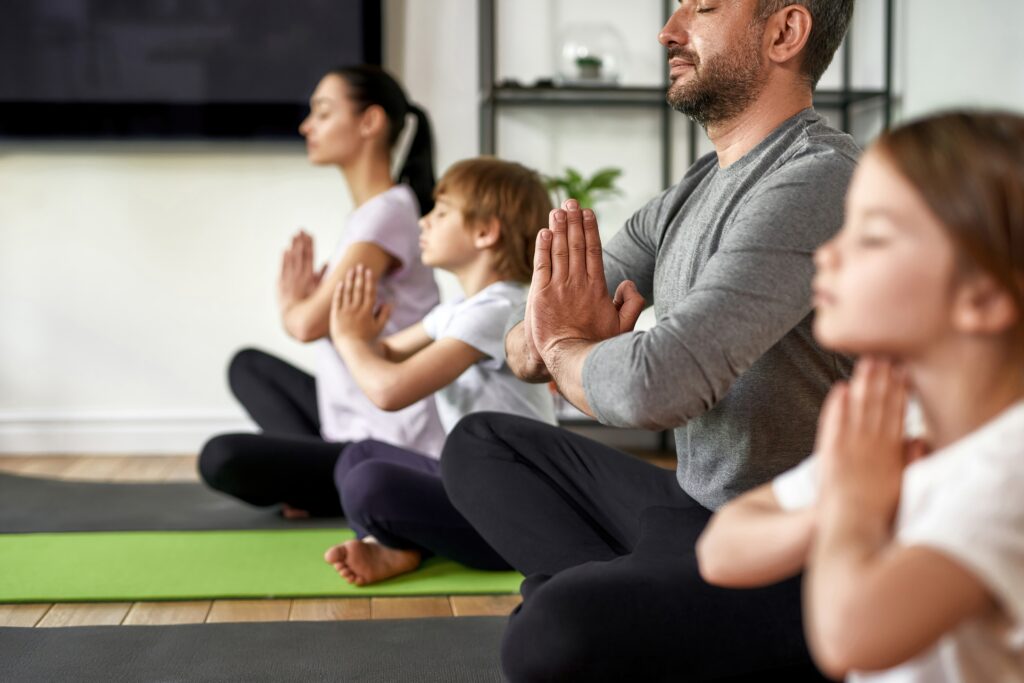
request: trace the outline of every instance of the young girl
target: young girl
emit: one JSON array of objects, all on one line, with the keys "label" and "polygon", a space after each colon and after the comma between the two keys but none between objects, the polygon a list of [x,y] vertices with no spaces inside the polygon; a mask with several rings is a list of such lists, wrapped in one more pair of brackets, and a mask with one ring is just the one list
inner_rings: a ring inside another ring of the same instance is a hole
[{"label": "young girl", "polygon": [[[378,296],[373,275],[360,266],[349,272],[336,294],[331,319],[331,336],[359,386],[376,405],[387,410],[396,410],[433,395],[446,432],[468,413],[487,410],[513,413],[555,424],[553,401],[546,386],[518,381],[505,362],[504,335],[507,316],[525,300],[532,271],[533,244],[551,209],[550,198],[536,173],[516,164],[483,157],[455,163],[438,184],[434,210],[422,220],[422,262],[456,275],[465,298],[435,307],[421,322],[380,340],[391,310],[390,301],[377,308]],[[480,569],[508,569],[508,565],[486,543],[448,501],[440,475],[440,461],[434,457],[374,440],[348,446],[338,462],[335,477],[345,515],[359,538],[330,548],[324,556],[350,584],[364,585],[416,569],[423,558],[436,553]]]},{"label": "young girl", "polygon": [[[826,673],[853,681],[913,682],[1024,682],[1024,403],[1024,118],[1013,115],[953,113],[920,121],[885,134],[864,157],[850,188],[845,229],[817,252],[815,335],[827,346],[861,356],[850,383],[837,385],[823,406],[815,455],[775,480],[734,500],[715,515],[698,544],[699,567],[709,582],[727,586],[758,586],[794,575],[805,566],[806,632],[815,659]],[[929,452],[904,437],[904,407],[910,391],[921,409]]]},{"label": "young girl", "polygon": [[436,454],[443,443],[443,433],[432,400],[410,402],[403,411],[384,413],[363,395],[327,337],[331,295],[343,276],[358,262],[380,279],[382,291],[396,304],[386,331],[393,332],[421,319],[439,300],[431,270],[420,262],[417,220],[432,207],[433,169],[429,124],[424,114],[407,100],[396,80],[377,67],[358,66],[334,69],[321,80],[311,98],[311,111],[299,129],[306,139],[309,159],[315,164],[338,166],[357,206],[325,271],[314,273],[312,238],[300,231],[284,255],[279,283],[279,307],[284,328],[296,340],[316,343],[316,378],[263,351],[247,349],[236,354],[229,367],[230,388],[262,430],[261,434],[227,434],[212,439],[202,449],[198,468],[207,485],[261,507],[282,504],[286,517],[341,514],[332,472],[343,444],[373,437]]}]

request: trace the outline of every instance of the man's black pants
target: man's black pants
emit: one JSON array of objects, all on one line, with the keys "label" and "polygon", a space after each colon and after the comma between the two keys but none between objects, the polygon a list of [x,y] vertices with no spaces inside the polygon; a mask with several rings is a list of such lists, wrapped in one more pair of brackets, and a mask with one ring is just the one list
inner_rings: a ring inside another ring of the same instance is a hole
[{"label": "man's black pants", "polygon": [[680,489],[673,473],[570,432],[520,417],[495,413],[477,413],[464,418],[449,436],[441,461],[444,484],[453,503],[495,550],[527,577],[522,586],[523,602],[512,615],[503,640],[502,665],[510,681],[824,681],[812,664],[803,637],[798,577],[763,589],[731,590],[710,586],[699,577],[694,544],[712,514]]}]

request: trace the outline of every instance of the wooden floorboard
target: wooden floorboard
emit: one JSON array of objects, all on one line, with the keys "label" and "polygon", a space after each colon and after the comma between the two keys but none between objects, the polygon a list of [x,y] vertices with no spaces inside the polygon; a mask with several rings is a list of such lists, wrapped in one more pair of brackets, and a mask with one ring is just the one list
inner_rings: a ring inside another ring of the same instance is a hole
[{"label": "wooden floorboard", "polygon": [[30,476],[51,477],[62,478],[67,469],[78,463],[81,458],[74,456],[5,456],[0,459],[0,470],[8,472]]},{"label": "wooden floorboard", "polygon": [[165,456],[148,456],[144,458],[136,458],[124,461],[120,467],[107,480],[116,482],[157,482],[164,481],[175,464],[174,461]]},{"label": "wooden floorboard", "polygon": [[51,607],[50,603],[42,603],[40,604],[9,604],[0,605],[0,626],[5,627],[33,627],[39,622]]},{"label": "wooden floorboard", "polygon": [[123,621],[123,625],[160,625],[205,623],[212,606],[212,601],[179,601],[177,602],[138,602],[134,603]]},{"label": "wooden floorboard", "polygon": [[197,456],[175,456],[172,460],[164,479],[161,481],[178,482],[199,482],[199,477],[196,464],[197,460]]},{"label": "wooden floorboard", "polygon": [[349,598],[347,599],[293,599],[288,620],[293,621],[325,621],[370,619],[371,615],[370,598]]},{"label": "wooden floorboard", "polygon": [[507,616],[521,601],[521,595],[479,595],[477,596],[450,596],[450,603],[453,615],[457,617],[470,616]]},{"label": "wooden floorboard", "polygon": [[449,617],[453,616],[452,608],[447,597],[375,597],[371,599],[371,619],[398,619],[432,617]]},{"label": "wooden floorboard", "polygon": [[117,603],[55,603],[38,623],[36,627],[55,627],[105,625],[120,625],[133,604],[129,602],[119,602]]},{"label": "wooden floorboard", "polygon": [[253,622],[287,621],[291,608],[291,600],[270,599],[266,600],[215,600],[204,623]]}]

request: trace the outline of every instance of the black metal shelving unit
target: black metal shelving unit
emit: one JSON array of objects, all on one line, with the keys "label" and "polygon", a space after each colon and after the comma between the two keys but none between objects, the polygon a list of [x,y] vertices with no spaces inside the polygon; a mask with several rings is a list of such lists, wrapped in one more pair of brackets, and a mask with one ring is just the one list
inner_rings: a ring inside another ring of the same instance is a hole
[{"label": "black metal shelving unit", "polygon": [[[661,166],[662,189],[667,188],[676,178],[671,159],[672,129],[672,110],[664,101],[669,79],[666,68],[662,87],[595,87],[525,86],[500,83],[496,80],[495,45],[496,37],[495,8],[496,0],[479,0],[480,128],[479,146],[481,154],[495,154],[498,150],[496,123],[498,110],[503,107],[640,108],[659,112],[659,131],[662,143]],[[879,89],[855,89],[850,86],[853,49],[849,34],[841,49],[843,60],[840,89],[816,91],[814,97],[815,108],[840,112],[839,128],[850,132],[853,108],[868,103],[881,102],[884,126],[888,128],[892,119],[893,30],[894,0],[884,0],[884,24],[883,29],[884,63],[883,86]],[[689,144],[689,163],[697,159],[697,125],[687,120]],[[666,5],[666,19],[671,12],[673,3]]]},{"label": "black metal shelving unit", "polygon": [[[666,104],[665,95],[668,85],[668,69],[664,69],[663,84],[659,87],[594,87],[526,86],[496,82],[495,43],[496,39],[495,6],[497,0],[479,0],[480,128],[479,146],[481,154],[497,154],[498,148],[496,121],[498,110],[504,107],[565,108],[632,108],[653,110],[659,112],[660,156],[662,189],[669,187],[677,177],[672,165],[672,116],[676,113]],[[852,41],[849,34],[841,47],[842,55],[841,87],[837,90],[817,90],[814,95],[815,108],[840,112],[839,128],[850,133],[853,108],[866,104],[880,102],[883,109],[883,124],[887,129],[892,120],[893,32],[894,0],[884,0],[884,64],[883,87],[879,89],[855,89],[850,86],[853,55]],[[686,121],[690,164],[697,160],[698,153],[698,126],[691,121]],[[562,420],[563,426],[595,426],[597,422],[584,419]],[[667,450],[671,432],[661,432],[660,450]],[[666,3],[666,21],[676,3]]]}]

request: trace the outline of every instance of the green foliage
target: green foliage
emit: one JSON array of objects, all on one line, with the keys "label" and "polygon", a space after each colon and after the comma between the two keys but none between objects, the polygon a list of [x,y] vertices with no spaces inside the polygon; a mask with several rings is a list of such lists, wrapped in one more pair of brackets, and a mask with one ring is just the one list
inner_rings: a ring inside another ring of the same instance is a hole
[{"label": "green foliage", "polygon": [[611,167],[601,168],[588,178],[584,177],[579,171],[568,166],[562,176],[546,176],[545,181],[548,190],[554,193],[555,202],[560,205],[564,201],[570,198],[577,200],[582,208],[594,208],[595,203],[614,195],[622,194],[621,190],[615,186],[615,181],[622,173],[622,169]]},{"label": "green foliage", "polygon": [[602,67],[603,61],[600,57],[594,56],[582,56],[576,58],[576,63],[578,67],[592,67],[597,68]]}]

